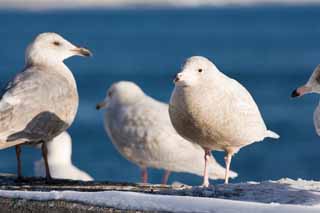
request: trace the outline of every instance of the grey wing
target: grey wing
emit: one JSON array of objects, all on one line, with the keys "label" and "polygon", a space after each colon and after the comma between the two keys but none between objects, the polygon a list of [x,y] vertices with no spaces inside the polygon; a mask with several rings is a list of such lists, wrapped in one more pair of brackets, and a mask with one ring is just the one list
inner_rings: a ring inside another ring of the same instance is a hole
[{"label": "grey wing", "polygon": [[55,113],[54,106],[54,98],[50,94],[57,92],[52,85],[57,83],[58,80],[46,73],[33,69],[28,69],[23,72],[19,73],[7,86],[1,97],[0,104],[0,149],[12,146],[22,142],[32,141],[49,140],[49,138],[54,137],[57,131],[64,128],[65,124]]},{"label": "grey wing", "polygon": [[315,129],[318,135],[320,136],[320,105],[318,105],[315,110],[314,112],[313,119]]}]

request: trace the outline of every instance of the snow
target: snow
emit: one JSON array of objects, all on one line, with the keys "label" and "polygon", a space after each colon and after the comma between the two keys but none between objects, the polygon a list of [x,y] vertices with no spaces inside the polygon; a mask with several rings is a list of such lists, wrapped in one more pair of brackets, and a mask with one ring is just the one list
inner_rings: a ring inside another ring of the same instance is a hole
[{"label": "snow", "polygon": [[225,212],[229,213],[238,212],[249,213],[253,212],[257,213],[280,212],[320,212],[320,182],[300,180],[282,179],[277,181],[267,181],[260,183],[252,182],[236,184],[213,186],[207,189],[199,187],[187,187],[187,189],[162,191],[163,194],[152,194],[135,192],[115,191],[88,192],[70,191],[51,191],[47,192],[29,191],[20,191],[0,190],[0,197],[15,198],[43,201],[44,200],[61,200],[77,202],[93,205],[108,207],[112,207],[118,209],[143,210],[150,211],[189,212]]},{"label": "snow", "polygon": [[0,190],[0,197],[17,198],[42,201],[40,200],[61,200],[79,202],[94,205],[117,208],[118,209],[144,210],[149,211],[159,211],[182,212],[225,212],[231,213],[235,212],[242,213],[248,213],[253,212],[257,213],[262,212],[266,213],[273,212],[319,212],[320,208],[316,207],[306,207],[290,205],[266,204],[257,203],[226,200],[213,198],[205,198],[185,196],[155,195],[132,192],[109,191],[99,192],[87,192],[65,191],[60,192],[56,191],[47,192],[13,191],[6,191]]}]

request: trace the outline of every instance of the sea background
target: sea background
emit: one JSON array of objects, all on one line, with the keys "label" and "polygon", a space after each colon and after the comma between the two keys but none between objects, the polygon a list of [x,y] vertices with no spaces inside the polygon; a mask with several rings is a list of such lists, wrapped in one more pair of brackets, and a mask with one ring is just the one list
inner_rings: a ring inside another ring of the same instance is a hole
[{"label": "sea background", "polygon": [[[80,98],[79,110],[75,121],[69,131],[73,139],[73,160],[75,165],[84,170],[98,180],[139,182],[140,172],[138,167],[124,159],[115,149],[106,135],[103,125],[103,112],[96,111],[95,105],[104,98],[107,88],[116,81],[125,80],[133,81],[142,87],[147,94],[164,102],[168,102],[173,86],[172,80],[186,58],[195,55],[201,55],[210,58],[224,73],[241,82],[251,93],[258,104],[267,126],[281,135],[280,139],[276,141],[269,139],[244,148],[234,156],[231,168],[239,173],[239,177],[231,182],[252,181],[260,181],[285,177],[320,180],[320,137],[316,135],[312,121],[313,112],[318,103],[318,95],[308,95],[298,99],[291,99],[290,95],[293,89],[305,83],[314,69],[320,61],[320,6],[269,6],[173,8],[88,9],[74,10],[56,10],[42,11],[0,10],[0,84],[3,88],[7,81],[24,66],[24,51],[27,45],[38,33],[50,31],[57,32],[76,44],[88,47],[95,55],[90,59],[77,57],[64,61],[73,72],[77,82]],[[41,158],[40,150],[30,147],[25,147],[22,152],[23,166],[23,175],[33,176],[33,162]],[[9,173],[16,173],[15,149],[0,150],[0,172]],[[170,178],[170,182],[177,181],[193,185],[199,185],[202,178],[190,174],[174,173]],[[162,170],[150,170],[150,182],[158,184],[161,180]],[[223,164],[223,152],[213,152],[214,156]]]}]

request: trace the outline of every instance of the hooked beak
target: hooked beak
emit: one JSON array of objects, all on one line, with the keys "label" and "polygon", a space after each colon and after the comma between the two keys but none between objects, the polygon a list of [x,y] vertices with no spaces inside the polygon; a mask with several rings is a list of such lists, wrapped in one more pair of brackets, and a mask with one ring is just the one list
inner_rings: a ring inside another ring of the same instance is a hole
[{"label": "hooked beak", "polygon": [[92,53],[87,49],[82,47],[78,47],[72,50],[72,51],[76,53],[77,55],[87,57],[92,56]]},{"label": "hooked beak", "polygon": [[107,107],[107,102],[105,101],[103,101],[101,102],[96,105],[96,109],[99,110]]},{"label": "hooked beak", "polygon": [[292,98],[299,97],[300,97],[306,94],[311,92],[311,88],[307,86],[302,86],[298,88],[293,91],[291,95]]}]

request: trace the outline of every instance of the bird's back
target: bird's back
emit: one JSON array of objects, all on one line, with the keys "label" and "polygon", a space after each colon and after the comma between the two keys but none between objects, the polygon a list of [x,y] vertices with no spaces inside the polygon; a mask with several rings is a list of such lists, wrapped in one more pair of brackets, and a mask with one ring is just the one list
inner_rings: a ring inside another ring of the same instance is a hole
[{"label": "bird's back", "polygon": [[13,80],[9,82],[7,86],[3,91],[0,102],[0,149],[8,147],[26,141],[39,141],[43,140],[48,141],[69,127],[75,116],[78,105],[78,97],[77,90],[64,75],[51,71],[44,71],[42,67],[30,67],[16,76]]}]

